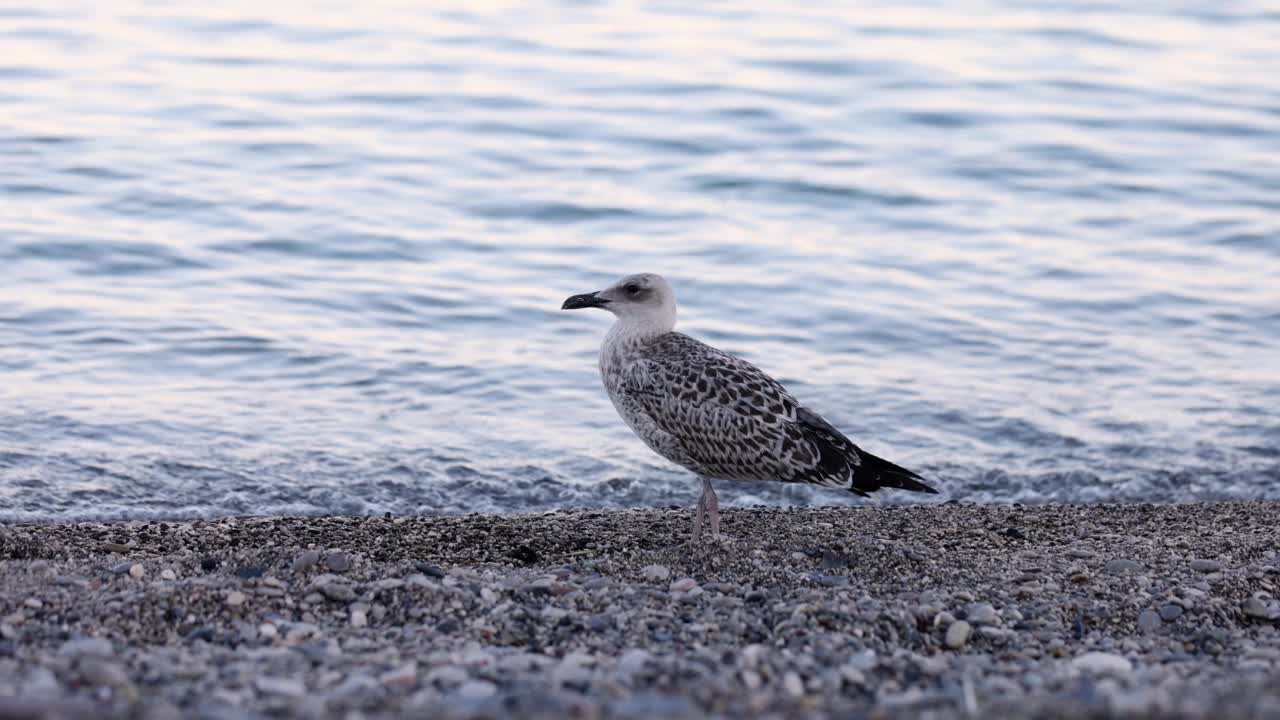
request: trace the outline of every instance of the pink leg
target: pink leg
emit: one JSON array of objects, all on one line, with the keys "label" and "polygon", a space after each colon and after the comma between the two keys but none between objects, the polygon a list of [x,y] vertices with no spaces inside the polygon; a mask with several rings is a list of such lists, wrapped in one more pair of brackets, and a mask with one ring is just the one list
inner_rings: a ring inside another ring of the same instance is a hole
[{"label": "pink leg", "polygon": [[702,478],[703,486],[704,490],[700,505],[705,504],[706,511],[709,516],[711,534],[713,539],[719,539],[719,522],[720,524],[718,499],[710,480],[707,478]]},{"label": "pink leg", "polygon": [[704,494],[699,498],[692,530],[693,540],[694,545],[700,543],[703,519],[707,509],[707,500],[704,488]]}]

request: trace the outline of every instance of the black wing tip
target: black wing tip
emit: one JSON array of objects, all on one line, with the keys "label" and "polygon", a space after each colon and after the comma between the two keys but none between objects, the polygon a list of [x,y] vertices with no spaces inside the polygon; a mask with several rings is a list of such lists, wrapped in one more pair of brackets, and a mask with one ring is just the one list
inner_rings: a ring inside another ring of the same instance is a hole
[{"label": "black wing tip", "polygon": [[893,489],[937,495],[939,491],[931,486],[914,478],[881,474],[877,476],[869,482],[859,479],[855,479],[855,484],[848,489],[859,496],[868,496],[868,493],[883,489]]},{"label": "black wing tip", "polygon": [[867,477],[863,479],[856,475],[851,490],[861,493],[887,488],[897,489],[928,494],[939,494],[938,490],[927,484],[921,475],[864,451],[859,451],[862,464],[857,470],[862,470]]},{"label": "black wing tip", "polygon": [[913,477],[904,479],[900,485],[892,486],[901,489],[928,494],[939,494],[938,490],[922,481],[924,479],[919,476],[913,474]]}]

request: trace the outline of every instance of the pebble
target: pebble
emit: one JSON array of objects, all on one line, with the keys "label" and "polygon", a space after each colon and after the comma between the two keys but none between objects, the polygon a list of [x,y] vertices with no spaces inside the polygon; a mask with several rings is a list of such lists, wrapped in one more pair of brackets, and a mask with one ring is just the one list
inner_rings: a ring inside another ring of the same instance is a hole
[{"label": "pebble", "polygon": [[128,562],[122,562],[114,565],[110,568],[111,572],[116,575],[124,575],[130,573],[132,567],[134,563]]},{"label": "pebble", "polygon": [[279,633],[278,629],[274,624],[267,622],[268,623],[263,623],[258,626],[258,636],[264,640],[271,641],[278,637]]},{"label": "pebble", "polygon": [[[41,666],[35,666],[29,670],[22,685],[23,694],[35,697],[55,695],[60,689],[60,684],[55,674],[48,668]],[[32,717],[45,717],[44,713],[32,713]]]},{"label": "pebble", "polygon": [[1136,623],[1139,630],[1145,632],[1150,632],[1159,628],[1162,624],[1161,615],[1155,611],[1150,609],[1145,609],[1139,613]]},{"label": "pebble", "polygon": [[1000,623],[1000,616],[992,605],[988,603],[973,603],[966,607],[966,620],[973,625],[995,625]]},{"label": "pebble", "polygon": [[119,664],[99,658],[90,657],[84,659],[79,663],[78,668],[81,677],[87,684],[100,687],[123,688],[131,685],[128,675]]},{"label": "pebble", "polygon": [[133,563],[128,570],[128,574],[135,579],[140,579],[145,575],[145,570],[142,564],[138,563]]},{"label": "pebble", "polygon": [[761,660],[767,655],[768,650],[764,645],[758,644],[750,644],[740,650],[740,661],[743,666],[749,668],[756,668],[760,666]]},{"label": "pebble", "polygon": [[972,627],[969,622],[961,620],[953,623],[948,627],[945,638],[946,646],[952,649],[958,649],[964,646],[968,640],[972,631]]},{"label": "pebble", "polygon": [[684,593],[698,587],[698,582],[693,578],[687,577],[675,581],[671,583],[670,590],[676,593]]},{"label": "pebble", "polygon": [[414,566],[417,571],[428,577],[438,579],[446,577],[446,572],[438,566],[427,562],[417,562]]},{"label": "pebble", "polygon": [[171,581],[176,580],[176,574],[174,570],[169,568],[166,568],[161,571],[160,575],[161,579],[167,581]]},{"label": "pebble", "polygon": [[454,689],[469,679],[467,671],[459,666],[447,665],[432,669],[425,678],[425,682],[441,689]]},{"label": "pebble", "polygon": [[1280,608],[1274,604],[1270,604],[1257,597],[1251,597],[1244,602],[1242,607],[1244,614],[1252,618],[1268,620],[1280,619]]},{"label": "pebble", "polygon": [[383,686],[394,689],[404,691],[410,690],[416,687],[418,682],[418,666],[416,661],[411,660],[381,674],[378,679]]},{"label": "pebble", "polygon": [[642,671],[645,667],[652,657],[651,653],[642,649],[631,649],[624,652],[620,657],[617,664],[618,672],[623,675],[630,676]]},{"label": "pebble", "polygon": [[1119,576],[1135,574],[1143,571],[1143,565],[1139,562],[1127,559],[1118,559],[1110,561],[1106,564],[1104,570],[1110,574]]},{"label": "pebble", "polygon": [[799,675],[793,671],[789,671],[783,674],[783,686],[785,691],[793,697],[799,697],[804,695],[805,689],[802,681]]},{"label": "pebble", "polygon": [[875,668],[879,663],[879,659],[876,652],[871,649],[867,649],[850,656],[846,662],[846,666],[861,672],[867,672]]},{"label": "pebble", "polygon": [[290,678],[281,678],[265,676],[258,676],[254,681],[254,685],[260,693],[296,699],[303,697],[307,693],[306,688],[301,680]]},{"label": "pebble", "polygon": [[1163,621],[1170,622],[1177,620],[1183,615],[1184,611],[1183,607],[1179,605],[1170,603],[1162,606],[1159,611],[1159,616]]},{"label": "pebble", "polygon": [[91,637],[83,637],[68,640],[62,644],[59,650],[60,655],[71,657],[83,657],[87,656],[110,657],[114,655],[114,650],[111,642],[105,638]]},{"label": "pebble", "polygon": [[295,573],[299,573],[307,571],[319,563],[321,555],[317,550],[306,550],[296,557],[291,565],[291,570]]},{"label": "pebble", "polygon": [[226,605],[233,607],[240,607],[246,602],[246,594],[237,590],[228,593],[225,598]]},{"label": "pebble", "polygon": [[127,554],[130,550],[129,546],[125,544],[114,542],[104,542],[101,546],[103,550],[113,553],[120,554]]},{"label": "pebble", "polygon": [[370,710],[377,708],[385,700],[385,689],[373,678],[360,672],[349,676],[327,694],[331,704],[342,707]]},{"label": "pebble", "polygon": [[668,567],[664,565],[653,564],[641,568],[641,574],[644,579],[653,582],[658,582],[666,580],[670,577],[671,573]]},{"label": "pebble", "polygon": [[471,702],[476,702],[490,698],[497,693],[497,687],[494,683],[483,680],[468,680],[460,685],[454,693],[460,699]]},{"label": "pebble", "polygon": [[811,581],[820,586],[833,588],[840,587],[844,587],[849,584],[849,580],[847,576],[839,575],[833,575],[818,573],[813,573],[808,577]]},{"label": "pebble", "polygon": [[353,588],[349,585],[342,583],[331,582],[323,585],[319,589],[321,594],[327,599],[340,602],[350,602],[356,598],[356,594]]},{"label": "pebble", "polygon": [[1212,573],[1222,570],[1222,563],[1218,561],[1210,559],[1195,559],[1191,561],[1190,566],[1194,570],[1203,573]]},{"label": "pebble", "polygon": [[1097,674],[1127,674],[1133,670],[1132,662],[1122,656],[1113,653],[1093,651],[1075,657],[1072,661],[1073,667],[1085,672]]},{"label": "pebble", "polygon": [[327,569],[336,573],[343,573],[347,571],[351,568],[353,563],[350,554],[340,551],[333,551],[324,556],[324,563]]},{"label": "pebble", "polygon": [[366,609],[362,607],[352,607],[350,611],[350,623],[353,628],[363,628],[368,626],[368,614]]}]

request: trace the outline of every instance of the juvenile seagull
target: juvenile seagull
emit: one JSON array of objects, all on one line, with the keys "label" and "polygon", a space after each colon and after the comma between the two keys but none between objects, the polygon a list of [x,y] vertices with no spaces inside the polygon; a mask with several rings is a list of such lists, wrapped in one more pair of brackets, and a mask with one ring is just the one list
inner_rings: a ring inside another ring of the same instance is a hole
[{"label": "juvenile seagull", "polygon": [[605,290],[572,296],[565,300],[561,309],[604,308],[618,318],[606,335],[598,358],[602,379],[611,401],[627,425],[656,453],[696,473],[703,485],[693,526],[694,542],[699,541],[705,516],[713,538],[719,535],[718,500],[710,480],[771,480],[808,483],[847,490],[862,496],[884,487],[936,494],[920,475],[861,450],[827,421],[794,398],[783,386],[750,363],[673,330],[676,319],[675,293],[667,281],[656,273],[631,274]]}]

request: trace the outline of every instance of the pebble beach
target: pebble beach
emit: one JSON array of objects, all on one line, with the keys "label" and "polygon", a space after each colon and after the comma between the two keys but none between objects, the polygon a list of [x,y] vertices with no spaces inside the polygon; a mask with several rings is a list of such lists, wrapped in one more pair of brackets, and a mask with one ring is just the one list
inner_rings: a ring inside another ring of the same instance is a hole
[{"label": "pebble beach", "polygon": [[742,508],[724,512],[722,543],[691,546],[689,509],[424,517],[227,518],[213,521],[0,525],[0,718],[474,718],[1107,717],[1280,718],[1280,502],[1170,505],[963,505],[842,508]]}]

